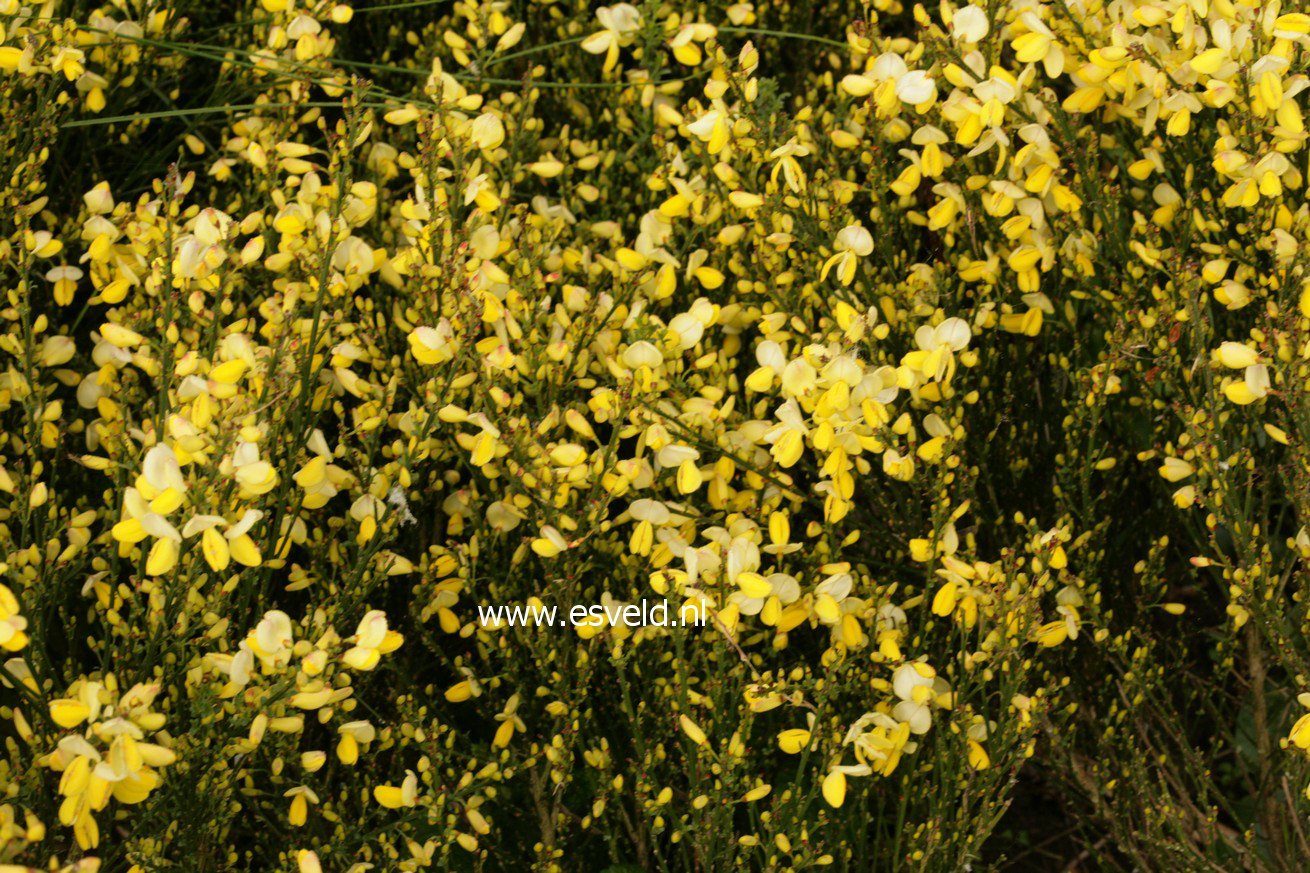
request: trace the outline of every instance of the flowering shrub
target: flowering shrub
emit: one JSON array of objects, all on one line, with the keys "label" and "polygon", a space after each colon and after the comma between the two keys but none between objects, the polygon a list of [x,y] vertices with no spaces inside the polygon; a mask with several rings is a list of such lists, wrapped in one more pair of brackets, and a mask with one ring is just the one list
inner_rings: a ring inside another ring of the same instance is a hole
[{"label": "flowering shrub", "polygon": [[[1310,208],[1303,202],[1310,15],[1291,3],[1221,0],[802,3],[360,2],[0,1],[0,572],[0,870],[802,870],[1120,869],[1299,870],[1310,853],[1310,617],[1305,604],[1310,534]],[[479,606],[605,606],[600,622],[543,628],[484,619]],[[703,626],[632,625],[614,618],[623,606],[659,599],[709,616]]]}]

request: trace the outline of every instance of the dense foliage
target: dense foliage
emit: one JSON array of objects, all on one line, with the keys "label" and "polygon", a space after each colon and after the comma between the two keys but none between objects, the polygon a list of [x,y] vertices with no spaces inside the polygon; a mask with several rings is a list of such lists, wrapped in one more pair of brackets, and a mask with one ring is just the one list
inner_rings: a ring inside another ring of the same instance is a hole
[{"label": "dense foliage", "polygon": [[[1310,17],[1300,4],[1243,0],[975,0],[974,4],[773,0],[731,5],[520,0],[332,3],[328,0],[0,0],[0,648],[0,871],[730,870],[1302,870],[1310,860],[1310,291],[1305,120]],[[487,606],[621,606],[661,600],[705,609],[705,626],[523,626],[485,619]]]}]

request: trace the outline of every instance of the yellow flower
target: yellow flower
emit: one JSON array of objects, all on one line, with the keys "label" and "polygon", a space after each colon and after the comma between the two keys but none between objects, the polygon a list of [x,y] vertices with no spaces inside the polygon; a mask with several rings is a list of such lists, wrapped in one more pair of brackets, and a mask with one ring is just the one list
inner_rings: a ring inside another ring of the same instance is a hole
[{"label": "yellow flower", "polygon": [[1310,713],[1306,713],[1301,716],[1294,725],[1289,733],[1288,738],[1293,745],[1300,749],[1310,749]]},{"label": "yellow flower", "polygon": [[637,8],[627,3],[621,3],[608,7],[601,7],[596,10],[596,16],[603,29],[587,37],[581,44],[583,50],[593,54],[605,54],[604,71],[608,72],[616,65],[621,47],[630,44],[634,35],[643,25],[641,13]]},{"label": "yellow flower", "polygon": [[511,740],[515,730],[524,731],[526,727],[522,719],[517,715],[520,699],[519,694],[512,694],[508,700],[504,709],[494,717],[501,722],[493,738],[493,748],[505,748]]},{"label": "yellow flower", "polygon": [[376,730],[369,721],[352,721],[339,726],[338,732],[341,736],[336,749],[338,759],[348,766],[352,766],[357,762],[360,746],[370,744],[376,736]]},{"label": "yellow flower", "polygon": [[727,115],[724,111],[716,109],[708,112],[695,121],[685,126],[687,131],[705,144],[710,155],[717,155],[725,148],[730,140],[731,132]]},{"label": "yellow flower", "polygon": [[973,5],[967,5],[955,11],[950,21],[950,27],[952,35],[955,39],[968,43],[978,43],[986,36],[990,28],[990,23],[985,10]]},{"label": "yellow flower", "polygon": [[1054,647],[1068,639],[1068,630],[1064,620],[1059,620],[1046,623],[1036,630],[1036,641],[1044,647]]},{"label": "yellow flower", "polygon": [[388,785],[380,785],[375,787],[373,793],[376,800],[381,806],[390,809],[395,809],[415,806],[417,802],[417,776],[413,771],[407,770],[405,779],[399,787]]},{"label": "yellow flower", "polygon": [[0,70],[10,71],[17,69],[23,64],[25,56],[24,49],[16,46],[0,46]]},{"label": "yellow flower", "polygon": [[288,816],[289,823],[294,827],[303,827],[307,820],[309,803],[317,804],[319,800],[317,794],[306,786],[297,786],[284,792],[282,796],[292,798]]},{"label": "yellow flower", "polygon": [[1166,457],[1158,471],[1163,478],[1172,483],[1177,482],[1190,476],[1195,472],[1191,464],[1179,458],[1173,457]]},{"label": "yellow flower", "polygon": [[1245,368],[1242,380],[1231,380],[1224,384],[1223,391],[1226,397],[1235,404],[1242,405],[1248,405],[1266,396],[1270,389],[1270,379],[1267,367],[1262,364],[1253,364]]},{"label": "yellow flower", "polygon": [[854,279],[859,257],[866,257],[872,253],[874,245],[872,236],[868,230],[861,225],[849,225],[838,233],[834,246],[836,253],[826,260],[820,273],[821,280],[826,278],[830,270],[836,267],[838,278],[842,285],[850,285]]},{"label": "yellow flower", "polygon": [[[244,512],[237,524],[229,524],[224,517],[212,515],[198,515],[189,520],[182,530],[182,538],[187,539],[198,533],[202,534],[201,541],[202,553],[210,567],[216,571],[226,570],[232,558],[247,567],[258,567],[262,562],[260,550],[248,533],[262,517],[262,511],[250,509]],[[225,530],[220,534],[218,529],[221,525]]]},{"label": "yellow flower", "polygon": [[78,281],[82,279],[84,273],[80,268],[69,266],[60,266],[47,271],[45,278],[54,284],[53,292],[56,302],[60,305],[65,306],[71,303]]},{"label": "yellow flower", "polygon": [[971,738],[967,740],[968,748],[968,763],[973,769],[980,770],[987,769],[990,765],[990,758],[985,748],[981,743]]},{"label": "yellow flower", "polygon": [[255,442],[241,440],[230,457],[224,460],[223,466],[225,470],[230,469],[231,473],[240,487],[239,495],[244,499],[250,499],[268,493],[275,488],[279,480],[277,472],[269,462],[260,459],[259,447]]},{"label": "yellow flower", "polygon": [[540,536],[532,541],[531,546],[535,553],[544,558],[553,558],[568,548],[568,544],[558,530],[548,525],[541,528]]},{"label": "yellow flower", "polygon": [[59,699],[50,701],[49,708],[51,718],[60,726],[66,728],[73,728],[91,716],[91,709],[87,704],[77,700]]},{"label": "yellow flower", "polygon": [[152,448],[145,456],[142,475],[138,476],[134,487],[130,487],[124,492],[123,517],[111,530],[112,537],[121,544],[120,554],[126,554],[132,545],[153,536],[154,540],[147,558],[146,573],[157,576],[167,574],[176,566],[182,536],[166,518],[185,502],[187,485],[181,473],[176,454],[169,446],[160,445]]},{"label": "yellow flower", "polygon": [[19,604],[11,589],[0,583],[0,648],[14,653],[25,647],[29,641],[26,631],[28,622],[20,613]]},{"label": "yellow flower", "polygon": [[1019,16],[1019,22],[1026,31],[1017,36],[1011,44],[1018,61],[1024,64],[1041,62],[1048,77],[1055,79],[1062,73],[1065,62],[1065,53],[1053,33],[1034,12],[1028,11]]},{"label": "yellow flower", "polygon": [[385,613],[379,610],[371,610],[359,622],[355,636],[350,639],[356,644],[342,656],[342,660],[351,668],[367,671],[374,669],[379,661],[381,656],[396,650],[404,641],[403,635],[388,629]]},{"label": "yellow flower", "polygon": [[707,741],[704,731],[693,721],[687,715],[683,714],[679,717],[680,725],[683,731],[692,741],[696,746],[705,745]]},{"label": "yellow flower", "polygon": [[470,124],[468,133],[470,141],[475,148],[482,149],[494,149],[500,146],[505,138],[505,130],[500,118],[491,113],[483,113],[473,120]]},{"label": "yellow flower", "polygon": [[948,616],[954,611],[956,603],[957,585],[954,581],[947,581],[938,591],[932,601],[932,613],[941,616]]},{"label": "yellow flower", "polygon": [[810,731],[802,729],[788,729],[778,734],[778,743],[781,750],[788,754],[797,754],[810,743],[811,735]]},{"label": "yellow flower", "polygon": [[825,801],[833,808],[840,808],[844,803],[847,785],[845,774],[838,770],[832,770],[825,777],[822,783],[821,790]]}]

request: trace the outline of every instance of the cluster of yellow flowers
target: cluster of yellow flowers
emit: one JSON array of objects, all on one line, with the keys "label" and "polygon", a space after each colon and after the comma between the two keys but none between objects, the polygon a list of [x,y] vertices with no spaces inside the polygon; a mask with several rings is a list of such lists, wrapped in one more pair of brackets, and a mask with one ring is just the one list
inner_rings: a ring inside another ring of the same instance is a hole
[{"label": "cluster of yellow flowers", "polygon": [[[1303,204],[1310,14],[1278,0],[1104,0],[700,6],[463,0],[452,4],[245,0],[228,4],[0,2],[0,494],[0,722],[0,869],[224,870],[590,869],[585,853],[645,869],[967,869],[1040,841],[1044,784],[1059,785],[1069,833],[1114,836],[1112,866],[1287,870],[1301,864],[1310,780],[1310,691],[1303,562],[1310,559],[1310,208]],[[526,627],[488,616],[497,605],[570,608],[598,602],[604,621]],[[615,619],[625,605],[662,598],[710,617],[701,627],[633,626]]]}]

